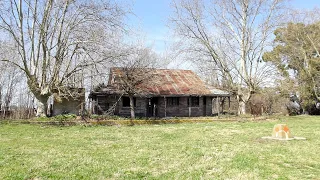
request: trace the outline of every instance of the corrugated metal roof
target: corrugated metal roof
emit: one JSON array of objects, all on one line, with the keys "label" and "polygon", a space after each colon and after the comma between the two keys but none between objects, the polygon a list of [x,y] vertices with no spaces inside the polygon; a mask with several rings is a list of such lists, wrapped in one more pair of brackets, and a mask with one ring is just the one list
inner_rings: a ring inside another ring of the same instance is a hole
[{"label": "corrugated metal roof", "polygon": [[157,69],[152,72],[155,77],[157,77],[157,83],[153,84],[152,90],[148,92],[152,93],[150,94],[171,95],[202,95],[209,94],[210,92],[205,86],[201,79],[194,73],[192,71],[188,70],[175,70],[161,69]]},{"label": "corrugated metal roof", "polygon": [[[228,96],[229,94],[228,92],[224,91],[211,87],[207,86],[195,73],[190,70],[166,69],[148,69],[148,73],[152,73],[148,81],[150,82],[157,81],[154,83],[146,83],[148,84],[145,88],[141,87],[143,92],[150,95],[163,95],[168,96],[181,95],[179,96],[186,95],[215,95]],[[116,86],[117,82],[123,75],[123,68],[111,68],[110,73],[111,71],[111,76],[114,79],[109,82],[108,86]],[[114,89],[113,90],[114,93]]]}]

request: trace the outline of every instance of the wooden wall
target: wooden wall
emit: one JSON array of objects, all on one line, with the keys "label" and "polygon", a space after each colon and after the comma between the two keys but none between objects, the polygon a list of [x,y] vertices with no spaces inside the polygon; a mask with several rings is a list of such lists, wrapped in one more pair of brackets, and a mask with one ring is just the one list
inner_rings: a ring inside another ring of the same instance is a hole
[{"label": "wooden wall", "polygon": [[[216,103],[217,99],[216,97],[207,97],[203,96],[199,97],[199,106],[193,107],[189,107],[188,102],[189,98],[188,96],[184,97],[179,97],[179,106],[171,106],[167,103],[165,106],[165,97],[152,97],[157,100],[155,112],[157,117],[185,117],[210,116],[218,114],[219,109],[217,106],[218,104]],[[123,102],[121,98],[119,101],[119,96],[111,96],[113,95],[105,96],[100,95],[96,97],[96,102],[102,110],[99,110],[96,106],[94,113],[97,114],[103,114],[103,111],[106,111],[115,104],[113,114],[116,115],[130,117],[130,107],[123,107]],[[148,109],[150,109],[149,100],[148,98],[136,97],[135,113],[137,117],[141,117],[152,116],[153,114],[148,113]],[[228,105],[228,101],[226,97],[225,106]],[[224,110],[227,111],[226,107]],[[220,111],[221,113],[221,106]]]}]

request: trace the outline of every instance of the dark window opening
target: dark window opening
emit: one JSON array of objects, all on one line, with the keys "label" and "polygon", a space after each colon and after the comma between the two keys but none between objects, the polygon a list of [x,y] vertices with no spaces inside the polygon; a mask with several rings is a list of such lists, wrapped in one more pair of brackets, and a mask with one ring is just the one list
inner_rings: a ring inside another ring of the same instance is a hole
[{"label": "dark window opening", "polygon": [[[130,98],[128,97],[122,97],[122,106],[125,107],[130,107]],[[136,107],[136,98],[133,98],[134,102],[134,107]]]},{"label": "dark window opening", "polygon": [[206,97],[203,97],[203,105],[206,105]]},{"label": "dark window opening", "polygon": [[167,98],[167,105],[170,106],[179,106],[179,97],[171,97]]},{"label": "dark window opening", "polygon": [[190,105],[189,100],[191,103],[191,107],[198,107],[199,105],[199,97],[190,97],[188,100],[188,105]]}]

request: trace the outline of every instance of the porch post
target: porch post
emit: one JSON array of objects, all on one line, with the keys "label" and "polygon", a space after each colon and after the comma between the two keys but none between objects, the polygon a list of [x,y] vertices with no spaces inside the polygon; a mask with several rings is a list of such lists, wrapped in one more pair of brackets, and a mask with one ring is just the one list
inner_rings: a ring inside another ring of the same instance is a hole
[{"label": "porch post", "polygon": [[190,118],[191,116],[191,96],[188,97],[188,103],[189,101],[188,105],[189,104],[188,110],[188,114]]},{"label": "porch post", "polygon": [[231,109],[230,102],[230,95],[228,98],[228,112],[230,115],[230,107]]},{"label": "porch post", "polygon": [[216,104],[216,106],[218,117],[220,113],[220,106],[219,99],[220,99],[217,95]]},{"label": "porch post", "polygon": [[150,117],[152,116],[153,112],[151,112],[152,108],[151,103],[151,98],[148,98],[147,101],[147,116]]},{"label": "porch post", "polygon": [[92,113],[94,114],[98,114],[98,111],[97,113],[98,109],[97,105],[98,103],[98,99],[96,96],[95,98],[92,102]]},{"label": "porch post", "polygon": [[212,98],[211,102],[212,100],[211,105],[212,105],[211,109],[212,113],[211,114],[213,115],[215,111],[214,108],[215,104],[214,106],[214,99],[216,98],[212,97]]},{"label": "porch post", "polygon": [[95,103],[96,106],[95,107],[96,114],[99,114],[99,110],[100,110],[98,98],[97,96]]},{"label": "porch post", "polygon": [[224,106],[226,97],[221,97],[221,111],[223,114],[224,110]]},{"label": "porch post", "polygon": [[95,102],[91,99],[89,99],[89,113],[92,114],[93,114],[93,102]]},{"label": "porch post", "polygon": [[167,115],[167,105],[166,96],[164,96],[164,106],[165,114],[165,118]]}]

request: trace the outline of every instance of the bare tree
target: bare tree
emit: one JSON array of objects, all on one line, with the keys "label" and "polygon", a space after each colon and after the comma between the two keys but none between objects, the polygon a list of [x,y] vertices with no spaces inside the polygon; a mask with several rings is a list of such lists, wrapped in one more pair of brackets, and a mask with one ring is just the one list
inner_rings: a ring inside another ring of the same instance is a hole
[{"label": "bare tree", "polygon": [[0,59],[6,61],[14,65],[24,73],[30,90],[38,101],[37,116],[46,116],[48,99],[53,93],[62,94],[68,90],[68,86],[77,73],[81,72],[84,69],[118,56],[115,49],[114,39],[119,36],[119,32],[123,29],[124,25],[122,20],[127,12],[115,2],[107,0],[103,1],[69,0],[60,1],[48,0],[3,0],[0,4],[0,28],[10,39],[19,56],[18,60],[14,60],[9,57]]},{"label": "bare tree", "polygon": [[261,61],[262,54],[268,46],[270,41],[270,36],[278,23],[284,6],[282,0],[214,0],[209,2],[200,0],[173,0],[174,15],[170,18],[170,26],[174,29],[175,33],[181,37],[183,46],[183,52],[187,53],[189,58],[201,65],[209,66],[211,71],[215,71],[215,79],[219,81],[221,85],[227,87],[236,94],[239,105],[238,110],[238,114],[246,114],[246,105],[251,96],[261,84],[270,79],[268,78],[273,72],[274,68],[269,64]]},{"label": "bare tree", "polygon": [[3,91],[2,93],[3,89],[4,75],[5,70],[4,72],[5,67],[1,61],[0,63],[0,111],[1,113],[3,102]]},{"label": "bare tree", "polygon": [[7,75],[5,77],[5,81],[4,88],[5,86],[4,93],[5,91],[4,98],[4,108],[5,110],[9,110],[10,104],[13,98],[14,92],[15,89],[18,83],[21,82],[21,75],[18,71],[18,70],[11,66],[12,67],[8,67],[7,71],[8,71]]},{"label": "bare tree", "polygon": [[6,116],[6,114],[10,109],[11,104],[14,97],[17,93],[16,89],[21,82],[22,77],[22,73],[20,71],[10,64],[4,63],[0,63],[1,68],[0,69],[1,73],[0,78],[0,110],[2,110],[3,115]]}]

